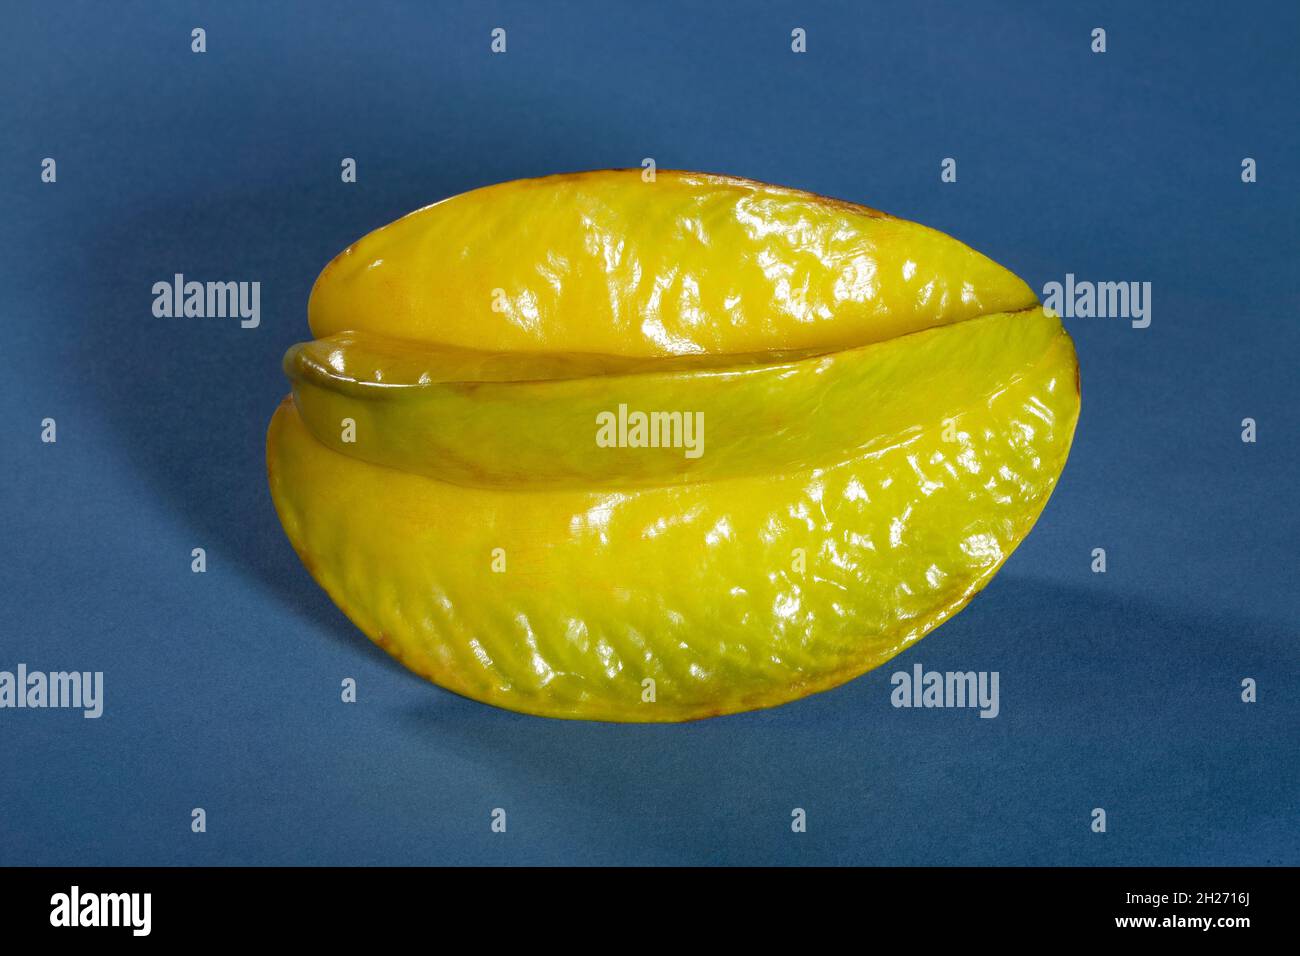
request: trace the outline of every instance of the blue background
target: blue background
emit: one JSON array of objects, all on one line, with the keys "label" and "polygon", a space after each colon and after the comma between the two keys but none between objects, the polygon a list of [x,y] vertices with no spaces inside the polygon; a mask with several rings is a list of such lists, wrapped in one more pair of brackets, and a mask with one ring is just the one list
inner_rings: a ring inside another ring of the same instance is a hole
[{"label": "blue background", "polygon": [[[104,670],[107,712],[96,722],[71,711],[0,710],[0,863],[525,863],[1300,864],[1296,559],[1298,21],[1297,4],[708,3],[5,4],[0,31],[0,227],[3,520],[0,668]],[[552,722],[503,712],[446,693],[405,672],[357,632],[302,569],[277,523],[264,482],[264,429],[286,386],[278,365],[285,347],[308,336],[304,307],[314,275],[349,241],[415,207],[483,184],[552,172],[637,164],[652,155],[661,167],[731,172],[867,203],[954,233],[1040,288],[1064,277],[1153,282],[1151,328],[1116,319],[1068,320],[1082,361],[1083,411],[1069,467],[1035,531],[968,610],[897,660],[839,689],[774,710],[676,727]],[[891,708],[889,675],[918,661],[927,668],[1000,671],[1002,714]],[[153,318],[151,287],[175,274],[262,282],[262,324]],[[489,54],[492,27],[508,28],[508,54]],[[340,680],[356,677],[361,701],[340,704]],[[341,157],[358,159],[359,183],[340,183]],[[1090,53],[1092,27],[1108,29],[1109,53]],[[58,419],[58,444],[39,442],[43,417]],[[507,808],[509,833],[491,834],[489,812]],[[792,27],[808,30],[808,54],[790,53]],[[1259,681],[1259,703],[1240,702],[1241,678]],[[958,158],[958,183],[941,184],[939,162]],[[1090,573],[1092,548],[1107,548],[1109,573]],[[189,52],[193,26],[207,28],[208,53]],[[1259,183],[1240,182],[1244,156],[1258,159]],[[1109,832],[1090,832],[1091,808],[1108,810]],[[208,573],[190,573],[194,546],[207,548]],[[1258,444],[1239,440],[1245,416],[1259,421]],[[58,159],[58,183],[39,181],[45,156]],[[808,833],[790,832],[794,806],[808,810]],[[207,833],[189,831],[194,806],[208,811]]]}]

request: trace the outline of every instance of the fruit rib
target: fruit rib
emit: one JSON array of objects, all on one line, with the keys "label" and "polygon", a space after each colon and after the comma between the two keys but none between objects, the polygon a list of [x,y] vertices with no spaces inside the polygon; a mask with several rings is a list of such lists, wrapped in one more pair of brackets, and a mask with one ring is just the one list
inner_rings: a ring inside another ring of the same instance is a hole
[{"label": "fruit rib", "polygon": [[[912,425],[866,452],[797,469],[692,483],[617,490],[463,487],[340,455],[313,437],[290,399],[279,406],[267,438],[272,496],[293,546],[324,588],[364,632],[413,670],[458,693],[514,710],[559,717],[633,721],[675,721],[770,706],[839,684],[887,660],[965,605],[1031,528],[1064,465],[1078,412],[1077,367],[1069,338],[1058,329],[1034,360],[947,419],[918,391]],[[505,573],[492,570],[495,548],[504,548]],[[647,679],[654,680],[654,702],[645,702]]]},{"label": "fruit rib", "polygon": [[509,182],[472,191],[416,211],[360,239],[329,263],[312,289],[308,317],[316,339],[351,330],[495,352],[579,352],[634,356],[756,352],[773,349],[845,349],[991,313],[1019,311],[1038,304],[1032,291],[1015,274],[941,232],[851,203],[732,177],[660,170],[654,182],[643,182],[639,170],[611,170]]},{"label": "fruit rib", "polygon": [[[626,361],[607,356],[613,374],[594,374],[595,357],[586,357],[587,369],[533,352],[482,356],[479,360],[418,343],[376,342],[364,333],[337,336],[295,347],[285,359],[299,413],[316,438],[337,452],[461,485],[609,488],[705,480],[794,469],[841,460],[894,441],[925,420],[944,420],[982,400],[1040,358],[1062,332],[1060,322],[1035,308],[1024,313],[991,315],[845,351],[760,363],[731,356],[696,356],[691,368],[651,371],[661,360],[625,373]],[[673,411],[678,422],[653,431],[656,447],[597,447],[597,423],[619,409]],[[356,423],[344,442],[340,421]]]}]

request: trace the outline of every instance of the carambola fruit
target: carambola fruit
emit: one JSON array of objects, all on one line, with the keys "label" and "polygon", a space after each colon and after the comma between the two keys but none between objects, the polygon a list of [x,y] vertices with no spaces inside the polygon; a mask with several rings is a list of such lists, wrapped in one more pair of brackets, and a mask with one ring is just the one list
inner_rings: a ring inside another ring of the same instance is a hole
[{"label": "carambola fruit", "polygon": [[273,416],[267,442],[270,489],[287,536],[313,576],[361,630],[415,672],[455,692],[508,709],[553,717],[670,722],[771,706],[838,685],[888,660],[966,605],[1031,529],[1065,464],[1080,405],[1075,350],[1059,322],[1015,275],[945,234],[846,202],[730,177],[662,171],[649,183],[635,169],[547,177],[482,188],[422,209],[366,236],[332,260],[315,283],[308,312],[314,341],[293,347],[284,360],[294,390]]}]

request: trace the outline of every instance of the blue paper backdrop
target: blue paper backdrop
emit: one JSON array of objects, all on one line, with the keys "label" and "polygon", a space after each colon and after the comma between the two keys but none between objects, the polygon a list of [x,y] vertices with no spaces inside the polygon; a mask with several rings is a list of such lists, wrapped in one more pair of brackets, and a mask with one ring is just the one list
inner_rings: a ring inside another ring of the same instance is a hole
[{"label": "blue paper backdrop", "polygon": [[[1300,863],[1296,613],[1298,12],[1296,3],[361,3],[6,3],[0,28],[0,227],[3,520],[0,668],[104,670],[107,709],[99,721],[65,711],[0,710],[0,863],[826,863],[1195,864]],[[773,711],[678,726],[585,725],[517,716],[453,696],[412,677],[362,638],[301,568],[276,521],[264,481],[264,427],[286,387],[278,365],[285,347],[306,336],[305,303],[315,274],[347,242],[417,206],[482,184],[558,171],[639,164],[648,155],[662,167],[731,172],[864,202],[951,232],[1023,275],[1036,288],[1064,277],[1152,282],[1152,326],[1137,331],[1121,320],[1068,320],[1082,363],[1083,413],[1069,467],[1035,531],[970,608],[895,662],[841,688]],[[918,662],[935,669],[999,670],[1002,716],[890,707],[890,673]],[[262,282],[262,324],[153,318],[150,287],[174,275]],[[489,30],[508,29],[507,55],[489,53]],[[340,680],[358,679],[359,703],[339,703]],[[508,833],[489,832],[491,808],[508,809]],[[358,159],[359,182],[340,183],[343,156]],[[1109,573],[1090,573],[1092,548],[1107,548]],[[958,159],[958,183],[940,183],[942,158]],[[207,833],[190,833],[190,808],[207,809]],[[57,445],[39,441],[42,418],[58,420]],[[1240,702],[1242,678],[1258,680],[1259,703]],[[207,548],[208,573],[190,573],[194,546]],[[1092,808],[1108,810],[1108,833],[1090,832]],[[807,810],[808,833],[791,833],[791,808]],[[1089,51],[1094,26],[1108,30],[1108,52]],[[1242,418],[1258,420],[1258,443],[1240,441]],[[1241,182],[1242,158],[1257,159],[1259,182]],[[207,53],[189,51],[194,26],[207,29]],[[57,183],[40,182],[42,158],[57,159]],[[808,53],[789,50],[795,26],[807,29]]]}]

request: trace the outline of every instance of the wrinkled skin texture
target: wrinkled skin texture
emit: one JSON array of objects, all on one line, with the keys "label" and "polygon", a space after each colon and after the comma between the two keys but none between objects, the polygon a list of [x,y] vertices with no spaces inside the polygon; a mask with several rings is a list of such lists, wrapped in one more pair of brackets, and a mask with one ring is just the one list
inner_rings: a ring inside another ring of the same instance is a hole
[{"label": "wrinkled skin texture", "polygon": [[[1077,364],[1070,339],[1018,278],[951,238],[861,207],[743,180],[664,172],[647,184],[635,169],[505,183],[430,206],[366,237],[327,266],[311,295],[310,321],[318,341],[294,348],[284,362],[295,390],[276,412],[267,438],[271,490],[286,532],[311,573],[359,628],[414,671],[458,693],[514,710],[557,717],[670,722],[771,706],[837,685],[884,662],[963,608],[1031,529],[1064,466],[1079,409]],[[678,448],[597,448],[595,415],[623,403],[637,409],[704,411],[704,454],[690,459]],[[355,441],[341,441],[341,419],[355,420]]]}]

